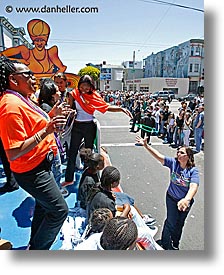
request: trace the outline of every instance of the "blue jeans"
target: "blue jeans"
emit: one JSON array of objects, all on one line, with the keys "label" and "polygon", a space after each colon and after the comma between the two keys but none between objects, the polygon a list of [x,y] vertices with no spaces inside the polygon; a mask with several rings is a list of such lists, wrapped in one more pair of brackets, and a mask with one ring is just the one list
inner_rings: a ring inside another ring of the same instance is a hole
[{"label": "blue jeans", "polygon": [[202,140],[203,128],[195,128],[194,133],[194,137],[196,145],[196,151],[200,152],[201,148]]},{"label": "blue jeans", "polygon": [[179,243],[181,238],[183,226],[184,226],[185,220],[194,201],[192,199],[190,206],[187,211],[179,211],[177,205],[178,201],[173,198],[172,198],[167,192],[166,197],[167,217],[164,223],[163,231],[162,232],[162,239],[161,244],[162,242],[162,246],[165,250],[169,250],[172,249],[172,243],[175,247],[179,247]]},{"label": "blue jeans", "polygon": [[161,120],[159,127],[160,127],[159,130],[160,134],[164,134],[165,133],[164,126],[165,125],[165,121]]},{"label": "blue jeans", "polygon": [[32,223],[31,229],[30,246],[29,250],[49,250],[58,234],[62,225],[68,214],[68,208],[67,204],[62,195],[56,183],[52,172],[51,171],[51,167],[47,161],[45,160],[35,168],[30,171],[22,173],[13,173],[19,185],[35,199],[35,208]]},{"label": "blue jeans", "polygon": [[182,131],[179,127],[175,127],[174,132],[174,137],[173,137],[175,145],[178,146],[182,146],[183,144],[183,138],[181,136]]}]

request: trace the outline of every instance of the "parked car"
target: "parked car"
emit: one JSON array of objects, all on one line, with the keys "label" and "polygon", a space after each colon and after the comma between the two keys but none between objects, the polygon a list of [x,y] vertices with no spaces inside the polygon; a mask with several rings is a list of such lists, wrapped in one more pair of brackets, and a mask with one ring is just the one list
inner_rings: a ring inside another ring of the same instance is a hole
[{"label": "parked car", "polygon": [[175,95],[174,91],[170,90],[168,92],[171,99],[175,99]]},{"label": "parked car", "polygon": [[153,93],[150,95],[151,100],[152,99],[156,99],[161,98],[165,100],[169,100],[168,99],[169,94],[168,91],[157,91]]},{"label": "parked car", "polygon": [[193,100],[196,96],[195,94],[188,94],[181,96],[177,97],[178,101],[181,101],[179,102],[184,101],[189,101]]}]

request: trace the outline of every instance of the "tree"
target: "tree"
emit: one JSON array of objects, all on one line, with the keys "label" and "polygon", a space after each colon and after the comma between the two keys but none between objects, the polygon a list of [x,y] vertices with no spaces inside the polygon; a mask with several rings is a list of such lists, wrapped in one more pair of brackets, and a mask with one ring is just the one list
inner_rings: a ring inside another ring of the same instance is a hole
[{"label": "tree", "polygon": [[78,74],[80,77],[84,75],[87,75],[91,76],[94,81],[97,81],[99,79],[100,75],[100,70],[97,68],[91,66],[87,66],[84,68],[80,69],[80,72],[79,70]]}]

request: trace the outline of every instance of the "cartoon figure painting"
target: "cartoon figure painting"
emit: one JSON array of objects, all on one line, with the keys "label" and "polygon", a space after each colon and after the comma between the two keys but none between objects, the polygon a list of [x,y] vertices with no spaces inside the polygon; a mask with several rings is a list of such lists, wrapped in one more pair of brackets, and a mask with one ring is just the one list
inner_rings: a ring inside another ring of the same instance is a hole
[{"label": "cartoon figure painting", "polygon": [[[53,77],[54,73],[65,72],[68,67],[63,64],[58,55],[58,47],[55,45],[48,49],[46,49],[47,44],[51,29],[47,23],[40,19],[33,19],[28,22],[27,27],[28,32],[34,46],[31,50],[24,45],[21,45],[14,47],[9,48],[1,52],[0,56],[3,55],[9,58],[18,60],[22,62],[28,66],[34,73],[38,80],[43,77]],[[79,77],[77,75],[69,73],[65,73],[67,77],[71,87],[75,87],[77,85]]]}]

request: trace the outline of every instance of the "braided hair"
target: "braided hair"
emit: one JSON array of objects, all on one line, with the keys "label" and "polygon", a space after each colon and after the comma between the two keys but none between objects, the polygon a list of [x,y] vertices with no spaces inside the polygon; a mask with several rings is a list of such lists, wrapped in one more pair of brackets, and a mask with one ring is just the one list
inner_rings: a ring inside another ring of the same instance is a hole
[{"label": "braided hair", "polygon": [[95,209],[91,214],[89,219],[88,228],[85,238],[86,239],[93,233],[99,233],[103,231],[103,229],[110,219],[111,218],[112,212],[107,208],[97,208],[99,209]]},{"label": "braided hair", "polygon": [[106,187],[110,186],[115,182],[121,181],[120,180],[121,176],[119,170],[115,167],[111,166],[107,166],[107,168],[106,166],[102,172],[101,179],[100,178],[101,185],[102,187]]},{"label": "braided hair", "polygon": [[9,75],[15,72],[16,72],[15,64],[23,64],[20,62],[15,60],[11,60],[4,56],[1,56],[0,59],[0,96],[2,95],[5,90],[9,88]]},{"label": "braided hair", "polygon": [[100,240],[100,244],[104,250],[127,250],[136,240],[138,236],[138,232],[137,227],[134,221],[124,217],[119,216],[112,218],[107,224],[104,229]]}]

